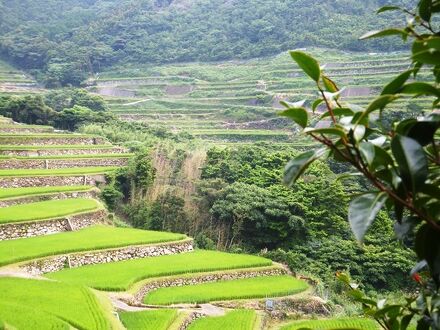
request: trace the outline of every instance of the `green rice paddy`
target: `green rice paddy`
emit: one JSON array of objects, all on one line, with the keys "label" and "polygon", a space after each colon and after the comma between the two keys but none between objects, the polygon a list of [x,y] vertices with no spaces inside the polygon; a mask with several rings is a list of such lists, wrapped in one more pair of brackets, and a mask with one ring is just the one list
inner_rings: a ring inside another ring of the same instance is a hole
[{"label": "green rice paddy", "polygon": [[68,232],[44,236],[34,237],[14,240],[0,241],[0,266],[33,259],[56,255],[96,250],[124,247],[132,245],[139,245],[150,244],[174,241],[185,239],[187,235],[162,232],[158,232],[127,228],[121,228],[99,225],[72,232]]},{"label": "green rice paddy", "polygon": [[204,317],[196,320],[189,326],[188,330],[224,330],[228,329],[239,330],[253,330],[256,320],[256,312],[253,310],[236,310],[229,312],[224,316],[212,317]]},{"label": "green rice paddy", "polygon": [[6,199],[22,197],[27,197],[52,194],[74,192],[82,192],[91,190],[93,186],[84,185],[79,186],[63,186],[41,187],[36,187],[14,188],[2,188],[0,191],[0,199]]},{"label": "green rice paddy", "polygon": [[283,330],[299,330],[303,329],[324,330],[332,330],[336,329],[341,330],[378,330],[379,328],[378,324],[374,320],[357,318],[344,318],[340,319],[325,319],[317,320],[297,321],[285,326],[280,329]]},{"label": "green rice paddy", "polygon": [[184,303],[204,303],[214,301],[244,299],[264,298],[268,297],[285,296],[305,291],[308,287],[307,283],[287,275],[283,276],[267,276],[218,282],[176,287],[160,288],[147,294],[143,303],[155,305],[166,305]]},{"label": "green rice paddy", "polygon": [[100,203],[93,199],[78,198],[74,199],[52,200],[11,206],[3,208],[0,208],[0,224],[21,222],[42,220],[62,217],[73,214],[96,210],[102,206]]},{"label": "green rice paddy", "polygon": [[[40,329],[51,324],[60,329],[64,328],[64,321],[79,329],[99,329],[106,330],[112,327],[105,310],[100,305],[98,300],[90,290],[86,288],[57,282],[4,277],[0,279],[0,288],[1,304],[6,306],[6,310],[0,309],[0,319],[4,322],[20,329],[36,329],[31,326],[42,320],[51,322],[48,324],[38,324]],[[8,311],[13,310],[18,304],[18,309],[13,313],[8,313]],[[20,313],[21,310],[25,314]]]},{"label": "green rice paddy", "polygon": [[102,166],[104,167],[83,167],[73,168],[51,169],[14,169],[0,170],[0,177],[24,177],[47,176],[72,176],[85,175],[102,174],[116,170],[119,167],[115,167],[107,166],[109,167]]},{"label": "green rice paddy", "polygon": [[103,264],[87,266],[71,269],[67,269],[54,273],[47,274],[46,277],[52,279],[76,284],[80,284],[102,290],[115,291],[120,291],[129,289],[133,284],[147,278],[193,273],[243,268],[260,267],[273,265],[270,260],[257,256],[238,254],[232,254],[221,252],[199,250],[191,253],[163,256],[151,258],[139,259]]},{"label": "green rice paddy", "polygon": [[127,330],[139,330],[143,329],[160,330],[167,330],[176,318],[177,316],[177,310],[167,309],[162,309],[160,310],[149,310],[137,312],[120,312],[119,315],[120,318]]}]

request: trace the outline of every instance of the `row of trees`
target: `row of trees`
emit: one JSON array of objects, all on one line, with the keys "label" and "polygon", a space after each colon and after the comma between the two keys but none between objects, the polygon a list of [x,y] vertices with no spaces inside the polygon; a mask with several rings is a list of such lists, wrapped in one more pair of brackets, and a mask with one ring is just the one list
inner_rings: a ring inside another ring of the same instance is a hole
[{"label": "row of trees", "polygon": [[73,131],[85,123],[94,122],[107,122],[115,119],[113,115],[107,112],[107,106],[105,102],[101,97],[87,93],[87,91],[79,89],[73,89],[69,90],[59,90],[51,92],[45,95],[11,96],[0,96],[0,114],[11,118],[15,121],[30,124],[51,125],[57,128]]}]

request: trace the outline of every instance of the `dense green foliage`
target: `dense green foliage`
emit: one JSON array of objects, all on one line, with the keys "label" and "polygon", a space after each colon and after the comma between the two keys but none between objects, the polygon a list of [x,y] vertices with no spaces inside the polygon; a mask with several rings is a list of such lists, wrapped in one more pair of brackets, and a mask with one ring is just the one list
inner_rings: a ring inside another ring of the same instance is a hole
[{"label": "dense green foliage", "polygon": [[207,251],[198,250],[196,252],[179,255],[173,255],[141,259],[98,265],[83,267],[75,269],[67,269],[56,273],[48,274],[48,278],[76,284],[81,284],[101,290],[118,291],[126,290],[135,283],[147,278],[201,272],[265,266],[269,266],[273,263],[267,259],[255,256],[236,254],[229,254],[221,252]]},{"label": "dense green foliage", "polygon": [[213,301],[241,299],[263,298],[289,295],[305,291],[308,287],[307,283],[287,275],[285,276],[267,276],[210,283],[199,284],[176,287],[160,288],[147,294],[143,301],[147,304],[167,305],[178,303],[201,303]]},{"label": "dense green foliage", "polygon": [[177,310],[169,309],[162,309],[160,310],[149,310],[137,312],[120,312],[119,315],[122,322],[127,330],[151,329],[160,330],[167,330],[177,316]]},{"label": "dense green foliage", "polygon": [[[22,324],[26,328],[32,328],[32,325],[40,321],[49,321],[48,326],[53,324],[58,328],[66,328],[61,320],[79,329],[111,329],[110,323],[105,312],[92,292],[88,288],[69,285],[56,282],[4,277],[0,279],[0,293],[2,297],[1,304],[6,305],[6,310],[0,309],[0,320],[19,329]],[[6,312],[16,306],[17,306],[13,313]],[[71,308],[66,308],[66,306],[71,306]],[[19,311],[25,312],[23,315]],[[38,327],[41,328],[41,322]]]},{"label": "dense green foliage", "polygon": [[[345,204],[348,200],[346,193],[352,193],[360,190],[362,186],[360,181],[344,186],[325,163],[315,163],[304,178],[291,188],[281,185],[282,165],[297,152],[274,151],[272,147],[257,146],[249,147],[242,147],[223,149],[215,148],[208,151],[208,157],[202,171],[203,180],[199,185],[198,189],[200,216],[206,220],[199,226],[198,232],[204,232],[222,248],[241,247],[254,251],[268,248],[267,256],[287,264],[295,271],[312,273],[328,282],[335,270],[350,270],[351,274],[371,288],[382,289],[398,289],[406,279],[413,257],[410,251],[402,247],[394,239],[391,219],[384,213],[380,213],[380,220],[374,224],[374,230],[367,236],[364,248],[360,248],[351,235],[349,226],[345,220],[347,209]],[[336,172],[345,170],[335,164],[331,166]],[[390,265],[383,267],[391,261]]]},{"label": "dense green foliage", "polygon": [[184,239],[186,235],[158,232],[146,231],[128,228],[117,228],[99,225],[99,226],[90,227],[76,231],[44,236],[21,239],[4,241],[0,242],[0,265],[10,264],[16,262],[49,256],[76,252],[105,249],[134,245],[151,244]]},{"label": "dense green foliage", "polygon": [[250,330],[254,329],[256,315],[255,311],[251,310],[235,310],[227,313],[225,316],[213,317],[205,317],[192,322],[188,329],[191,330],[205,330],[203,329],[218,330],[230,329],[239,330]]},{"label": "dense green foliage", "polygon": [[[0,8],[0,54],[23,68],[31,70],[49,86],[77,85],[86,79],[88,74],[119,61],[127,61],[136,63],[155,62],[178,62],[200,60],[218,60],[264,56],[292,48],[318,45],[333,48],[356,50],[378,49],[385,50],[395,49],[397,44],[381,41],[368,44],[360,43],[357,39],[370,25],[381,25],[385,22],[376,22],[372,12],[384,0],[368,0],[361,3],[351,0],[329,1],[313,1],[297,0],[288,2],[276,0],[269,1],[255,0],[224,2],[208,0],[181,1],[177,0],[113,1],[71,0],[67,1],[45,0],[37,4],[29,0],[18,2],[12,1],[3,2]],[[320,15],[326,16],[325,20],[313,20]],[[327,24],[331,21],[331,29]]]},{"label": "dense green foliage", "polygon": [[[297,156],[289,162],[285,169],[284,182],[292,186],[313,162],[321,158],[332,158],[351,167],[351,175],[359,175],[369,182],[349,203],[348,218],[352,230],[358,241],[363,242],[368,231],[377,219],[381,209],[386,209],[394,216],[396,237],[409,241],[419,261],[411,271],[412,278],[419,284],[419,291],[406,299],[405,304],[384,300],[376,301],[360,290],[347,274],[339,273],[338,277],[349,289],[349,295],[362,305],[366,315],[374,317],[384,329],[407,329],[413,317],[417,322],[417,329],[440,329],[440,165],[440,117],[438,113],[440,102],[440,28],[437,24],[440,12],[440,0],[420,0],[415,8],[408,9],[397,6],[384,6],[377,13],[396,11],[404,13],[410,17],[405,27],[370,32],[364,35],[364,39],[394,35],[400,36],[404,41],[411,40],[412,44],[411,53],[412,65],[383,87],[381,94],[363,108],[355,108],[341,97],[341,90],[336,82],[330,79],[315,58],[301,51],[290,51],[291,57],[310,79],[315,82],[320,97],[313,102],[314,108],[321,103],[325,105],[320,120],[325,120],[326,124],[311,122],[303,102],[295,104],[285,104],[287,109],[280,114],[289,118],[304,129],[304,133],[322,145],[321,149],[308,151]],[[432,103],[424,106],[422,114],[416,117],[408,113],[390,123],[384,122],[382,118],[387,118],[388,106],[403,97],[408,96],[430,96]],[[429,73],[426,82],[414,81],[422,70]],[[418,272],[423,271],[423,278]],[[390,262],[385,267],[394,263]]]},{"label": "dense green foliage", "polygon": [[74,130],[83,124],[92,122],[99,123],[114,120],[114,116],[106,112],[108,109],[106,103],[101,96],[93,95],[82,89],[67,89],[52,91],[43,96],[39,95],[11,96],[0,96],[0,115],[12,118],[14,121],[28,124],[51,125],[59,129]]},{"label": "dense green foliage", "polygon": [[76,199],[54,200],[31,203],[11,206],[0,209],[0,224],[6,223],[42,220],[61,217],[77,213],[96,210],[101,206],[100,203],[93,199],[77,198]]}]

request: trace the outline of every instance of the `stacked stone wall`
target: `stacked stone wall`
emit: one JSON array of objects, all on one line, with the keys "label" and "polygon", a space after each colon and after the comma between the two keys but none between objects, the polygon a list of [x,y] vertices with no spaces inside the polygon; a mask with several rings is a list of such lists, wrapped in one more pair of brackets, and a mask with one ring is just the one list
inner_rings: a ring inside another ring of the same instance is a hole
[{"label": "stacked stone wall", "polygon": [[64,168],[87,167],[117,166],[126,166],[128,162],[128,158],[90,158],[88,159],[49,159],[47,160],[43,159],[39,160],[33,159],[26,159],[22,160],[16,159],[12,159],[0,160],[0,169],[59,169]]},{"label": "stacked stone wall", "polygon": [[150,292],[160,288],[190,285],[222,281],[251,278],[262,276],[274,276],[287,274],[287,270],[280,268],[274,268],[270,269],[266,269],[254,270],[256,269],[243,270],[213,273],[203,275],[196,275],[192,277],[188,277],[165,279],[160,279],[156,281],[150,282],[145,285],[134,295],[133,300],[128,303],[133,304],[138,304],[142,302],[144,297]]},{"label": "stacked stone wall", "polygon": [[44,201],[51,200],[61,200],[73,198],[90,198],[94,199],[97,197],[98,189],[95,188],[89,191],[70,192],[66,192],[54,193],[45,195],[22,197],[11,198],[11,199],[0,200],[0,208],[7,207],[15,205],[31,203]]},{"label": "stacked stone wall", "polygon": [[13,223],[0,225],[0,241],[40,236],[63,232],[76,230],[104,222],[106,218],[106,210],[100,210],[74,215],[67,217],[48,220],[19,223]]},{"label": "stacked stone wall", "polygon": [[70,155],[88,155],[111,154],[122,154],[128,152],[128,150],[124,148],[117,147],[111,148],[91,148],[89,149],[85,146],[84,148],[68,149],[50,149],[28,150],[0,150],[0,155],[8,156],[15,157],[13,156],[20,157],[53,156]]},{"label": "stacked stone wall", "polygon": [[181,242],[163,243],[154,245],[132,246],[114,249],[86,252],[88,253],[78,253],[47,258],[26,263],[20,266],[21,269],[30,274],[35,275],[41,275],[45,273],[54,272],[67,268],[74,268],[89,265],[106,263],[134,259],[189,252],[193,251],[193,240],[186,240]]},{"label": "stacked stone wall", "polygon": [[0,178],[0,188],[34,187],[65,186],[88,185],[93,185],[106,182],[104,175],[84,175],[82,176],[47,176],[25,177],[10,177]]},{"label": "stacked stone wall", "polygon": [[75,137],[73,134],[72,137],[40,137],[36,136],[24,137],[0,137],[0,145],[30,146],[53,145],[96,145],[109,144],[104,138],[98,137]]}]

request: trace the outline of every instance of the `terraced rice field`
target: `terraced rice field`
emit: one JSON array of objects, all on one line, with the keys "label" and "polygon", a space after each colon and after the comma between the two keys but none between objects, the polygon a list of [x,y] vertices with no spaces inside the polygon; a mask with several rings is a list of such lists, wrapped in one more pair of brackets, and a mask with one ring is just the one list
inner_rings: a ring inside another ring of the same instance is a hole
[{"label": "terraced rice field", "polygon": [[49,176],[65,176],[86,175],[101,174],[113,171],[117,169],[117,167],[110,166],[108,167],[88,167],[84,168],[80,167],[76,168],[49,169],[16,169],[0,170],[0,177],[26,177]]},{"label": "terraced rice field", "polygon": [[[0,304],[5,306],[5,309],[0,308],[0,317],[4,323],[11,325],[20,329],[35,329],[32,325],[38,324],[37,328],[45,328],[40,322],[48,322],[47,326],[51,325],[57,328],[66,328],[66,324],[70,324],[79,329],[99,329],[106,330],[112,327],[111,322],[108,317],[110,311],[105,309],[99,302],[98,298],[87,288],[78,286],[48,281],[13,278],[0,278],[0,294],[2,298]],[[22,310],[25,314],[18,313]],[[10,313],[11,310],[15,312]]]},{"label": "terraced rice field", "polygon": [[225,270],[269,266],[273,264],[270,260],[256,256],[224,253],[222,252],[197,250],[198,251],[181,255],[175,255],[163,256],[147,259],[139,259],[106,264],[89,266],[73,269],[68,269],[47,275],[48,278],[65,282],[84,285],[98,289],[112,291],[122,291],[127,290],[135,283],[148,278],[154,278],[182,274],[186,274]]},{"label": "terraced rice field", "polygon": [[43,187],[38,187],[16,188],[2,188],[0,191],[0,199],[8,199],[18,197],[25,197],[46,195],[51,194],[73,192],[82,192],[91,190],[93,186],[82,185],[84,186],[65,186]]},{"label": "terraced rice field", "polygon": [[[186,131],[204,140],[216,143],[260,141],[283,143],[296,140],[292,125],[287,121],[278,117],[276,113],[281,108],[280,101],[296,101],[308,99],[308,107],[317,95],[314,85],[293,62],[288,54],[284,53],[278,56],[264,59],[237,62],[203,63],[168,65],[153,67],[132,67],[126,66],[101,73],[96,85],[89,87],[91,91],[101,94],[107,99],[114,113],[127,120],[144,121],[153,125],[164,126],[176,132]],[[350,53],[319,49],[306,50],[315,55],[325,67],[326,73],[347,89],[341,94],[344,102],[361,106],[368,104],[372,96],[379,93],[381,86],[392,79],[396,74],[406,70],[410,63],[403,53],[381,54]],[[417,111],[417,106],[409,97],[396,103],[393,110],[398,111],[404,106]],[[428,104],[432,100],[425,98],[422,102]],[[422,71],[421,78],[426,74]]]},{"label": "terraced rice field", "polygon": [[297,330],[304,329],[327,330],[338,329],[345,330],[377,330],[379,329],[378,325],[375,321],[367,319],[355,318],[347,318],[343,319],[329,319],[301,321],[297,321],[285,326],[280,329],[283,330]]},{"label": "terraced rice field", "polygon": [[211,283],[207,283],[168,288],[161,288],[151,292],[143,299],[146,304],[157,305],[167,305],[185,303],[203,303],[213,301],[262,298],[292,295],[306,290],[308,286],[305,282],[294,278],[290,276],[269,276],[267,277],[259,277]]},{"label": "terraced rice field", "polygon": [[0,208],[0,224],[20,222],[44,220],[53,218],[57,218],[89,211],[96,210],[102,207],[100,203],[94,199],[76,198],[77,199],[55,200],[38,202],[20,205],[16,205],[3,208]]},{"label": "terraced rice field", "polygon": [[149,310],[137,312],[121,312],[119,315],[122,322],[127,330],[137,330],[144,329],[167,330],[169,327],[177,317],[177,310],[167,309],[163,309],[159,310]]},{"label": "terraced rice field", "polygon": [[187,237],[182,234],[175,234],[171,233],[147,231],[129,228],[118,228],[107,226],[94,226],[77,231],[62,233],[51,235],[3,241],[0,242],[0,266],[27,260],[56,255],[78,252],[98,250],[122,247],[159,243],[182,240]]},{"label": "terraced rice field", "polygon": [[253,330],[256,320],[256,312],[252,310],[236,310],[229,312],[224,316],[212,317],[207,317],[199,319],[192,323],[188,329],[189,330],[203,330],[207,329],[212,330],[223,330],[227,329],[242,330]]}]

